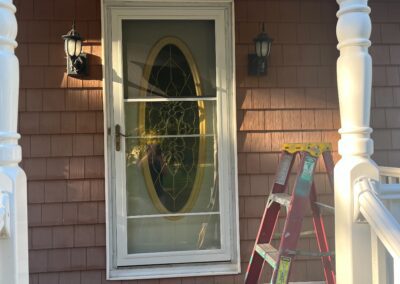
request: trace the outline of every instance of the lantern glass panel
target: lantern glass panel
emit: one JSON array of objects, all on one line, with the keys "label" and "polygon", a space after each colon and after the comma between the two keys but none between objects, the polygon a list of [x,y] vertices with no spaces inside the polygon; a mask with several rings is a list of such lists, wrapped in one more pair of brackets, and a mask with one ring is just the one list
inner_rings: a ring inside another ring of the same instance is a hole
[{"label": "lantern glass panel", "polygon": [[268,56],[269,54],[269,42],[267,41],[262,41],[261,44],[261,56],[264,57]]},{"label": "lantern glass panel", "polygon": [[68,40],[67,38],[65,45],[66,43],[66,51],[67,55],[71,57],[71,56],[75,56],[76,40],[69,38]]},{"label": "lantern glass panel", "polygon": [[256,53],[258,57],[261,57],[262,55],[262,49],[261,45],[262,45],[260,41],[256,41],[255,44]]},{"label": "lantern glass panel", "polygon": [[69,43],[68,45],[69,39],[65,39],[64,42],[64,49],[67,56],[69,56],[69,48],[68,50]]},{"label": "lantern glass panel", "polygon": [[76,40],[75,49],[75,54],[74,54],[76,57],[80,55],[81,54],[82,46],[82,41],[80,40]]}]

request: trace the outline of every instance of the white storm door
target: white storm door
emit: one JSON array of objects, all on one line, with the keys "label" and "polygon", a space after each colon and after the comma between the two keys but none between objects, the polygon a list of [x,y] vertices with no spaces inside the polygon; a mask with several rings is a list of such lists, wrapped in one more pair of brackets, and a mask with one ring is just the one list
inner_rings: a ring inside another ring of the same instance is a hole
[{"label": "white storm door", "polygon": [[226,120],[223,105],[227,99],[225,42],[225,15],[220,11],[199,11],[195,16],[184,10],[167,10],[154,17],[154,10],[113,9],[112,39],[113,85],[112,89],[114,133],[116,137],[114,141],[115,176],[117,261],[118,266],[192,263],[231,260],[232,235],[230,220],[232,194],[229,176],[230,166],[225,164],[230,149],[222,144],[227,140]]}]

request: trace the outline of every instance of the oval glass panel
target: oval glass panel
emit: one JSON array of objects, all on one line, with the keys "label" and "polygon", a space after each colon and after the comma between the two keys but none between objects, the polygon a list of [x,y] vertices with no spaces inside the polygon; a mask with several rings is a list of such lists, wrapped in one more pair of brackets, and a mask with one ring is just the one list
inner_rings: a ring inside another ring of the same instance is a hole
[{"label": "oval glass panel", "polygon": [[[205,136],[204,105],[203,101],[175,101],[141,103],[139,114],[139,122],[146,151],[142,167],[147,189],[154,205],[161,213],[180,213],[190,211],[194,205],[200,190],[203,173],[202,165],[205,153],[204,142]],[[194,59],[186,45],[180,39],[173,37],[166,37],[161,40],[152,48],[145,66],[142,87],[142,96],[159,96],[167,98],[191,98],[201,96],[200,77]]]}]

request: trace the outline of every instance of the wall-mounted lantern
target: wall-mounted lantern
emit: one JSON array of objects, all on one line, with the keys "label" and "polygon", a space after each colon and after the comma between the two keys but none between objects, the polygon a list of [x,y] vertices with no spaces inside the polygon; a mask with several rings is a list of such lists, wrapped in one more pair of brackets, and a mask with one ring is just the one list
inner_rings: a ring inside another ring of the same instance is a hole
[{"label": "wall-mounted lantern", "polygon": [[82,43],[83,39],[75,29],[75,22],[73,22],[72,28],[67,34],[62,36],[64,40],[65,46],[65,52],[67,56],[67,75],[76,77],[83,76],[87,75],[87,55],[84,53],[82,53]]},{"label": "wall-mounted lantern", "polygon": [[249,75],[263,75],[267,74],[267,58],[269,57],[273,40],[268,35],[265,31],[264,22],[262,25],[262,32],[254,39],[255,49],[256,54],[248,54],[248,71]]}]

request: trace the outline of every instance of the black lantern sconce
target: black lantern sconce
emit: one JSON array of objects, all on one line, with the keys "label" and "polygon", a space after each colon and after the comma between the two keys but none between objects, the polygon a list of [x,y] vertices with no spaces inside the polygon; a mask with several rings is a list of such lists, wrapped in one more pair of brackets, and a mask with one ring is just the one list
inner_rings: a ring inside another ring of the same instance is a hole
[{"label": "black lantern sconce", "polygon": [[265,31],[264,22],[262,25],[262,32],[254,39],[255,49],[256,54],[248,54],[248,75],[267,75],[267,58],[269,57],[273,40],[268,35]]},{"label": "black lantern sconce", "polygon": [[75,22],[74,20],[72,28],[67,34],[62,36],[64,40],[65,46],[65,52],[67,56],[67,75],[76,77],[83,76],[87,75],[87,55],[84,53],[82,53],[82,45],[83,39],[75,29]]}]

